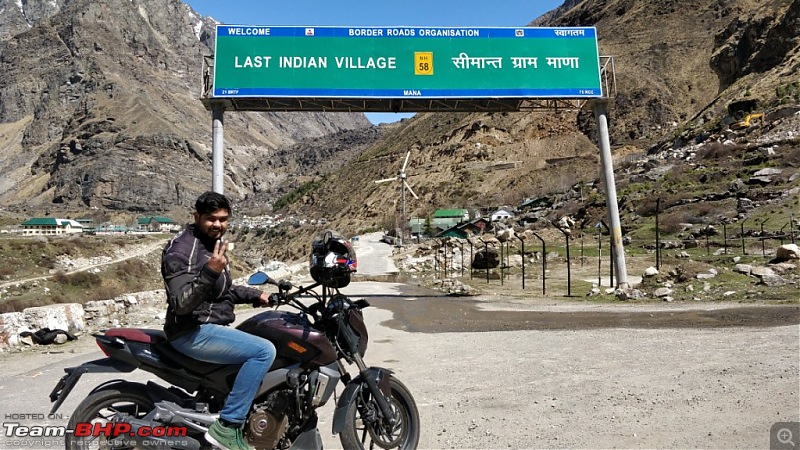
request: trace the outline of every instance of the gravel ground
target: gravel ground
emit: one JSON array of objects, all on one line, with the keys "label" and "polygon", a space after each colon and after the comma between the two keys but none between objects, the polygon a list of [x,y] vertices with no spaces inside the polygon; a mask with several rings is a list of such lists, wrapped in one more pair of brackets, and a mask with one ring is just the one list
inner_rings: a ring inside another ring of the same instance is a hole
[{"label": "gravel ground", "polygon": [[[372,327],[367,362],[392,368],[416,397],[422,424],[421,449],[619,448],[769,448],[771,426],[778,421],[800,421],[800,329],[796,312],[784,325],[710,328],[686,326],[678,328],[617,327],[469,332],[409,332],[390,310],[373,308],[365,314]],[[401,289],[400,285],[357,283],[351,288],[360,292]],[[393,300],[403,306],[445,300],[421,296]],[[569,307],[538,305],[532,310],[569,313]],[[337,448],[338,442],[332,437],[326,441],[326,448]],[[620,312],[611,305],[598,309]],[[502,309],[502,305],[492,304],[492,309]]]},{"label": "gravel ground", "polygon": [[[367,297],[374,307],[364,311],[371,335],[366,363],[391,368],[415,396],[421,419],[420,449],[631,448],[770,448],[770,427],[777,422],[800,421],[800,311],[796,304],[744,308],[735,304],[680,304],[660,305],[600,304],[561,300],[501,300],[496,296],[453,298],[408,285],[368,281],[351,283],[343,292],[353,297]],[[0,392],[19,378],[40,379],[42,365],[96,351],[92,338],[86,336],[58,348],[44,348],[0,355]],[[333,405],[329,403],[320,413],[320,426],[326,449],[340,448],[338,437],[330,435]],[[245,309],[238,314],[241,321],[254,312]],[[40,390],[49,391],[52,379]],[[35,404],[43,403],[38,393]],[[148,318],[153,312],[141,311]]]},{"label": "gravel ground", "polygon": [[[490,308],[472,299],[457,307],[452,299],[395,283],[353,282],[346,290],[353,297],[367,297],[375,306],[364,311],[371,335],[366,363],[391,368],[410,389],[419,407],[421,422],[420,449],[623,448],[769,448],[770,428],[776,422],[800,420],[800,327],[796,312],[770,325],[705,327],[692,325],[650,328],[642,325],[542,328],[532,321],[528,330],[520,326],[527,314],[553,314],[567,320],[586,305],[531,305],[491,303]],[[0,379],[39,378],[43,365],[84,354],[93,358],[100,357],[89,335],[59,347],[3,354]],[[457,330],[471,325],[473,321],[457,319],[481,313],[480,308],[509,313],[494,321],[496,332],[484,322],[478,331]],[[326,405],[319,418],[326,449],[340,448],[338,437],[330,435],[333,404]],[[624,317],[630,308],[601,305],[592,310]],[[687,307],[649,308],[654,316],[674,314]],[[44,410],[49,407],[43,396],[54,381],[49,379],[35,398]],[[426,315],[407,317],[407,310],[428,311]],[[238,314],[241,321],[254,311],[243,310]],[[451,304],[451,308],[430,308],[435,303]],[[67,415],[75,407],[65,405]]]}]

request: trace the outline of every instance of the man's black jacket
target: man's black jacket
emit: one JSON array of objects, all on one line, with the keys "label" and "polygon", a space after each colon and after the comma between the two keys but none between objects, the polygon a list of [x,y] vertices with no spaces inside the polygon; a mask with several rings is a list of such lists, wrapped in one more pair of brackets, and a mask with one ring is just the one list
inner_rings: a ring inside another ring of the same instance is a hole
[{"label": "man's black jacket", "polygon": [[233,286],[228,266],[221,272],[216,272],[207,266],[216,241],[199,232],[195,225],[189,225],[183,232],[168,243],[163,251],[161,271],[167,293],[168,307],[164,329],[168,338],[173,338],[204,323],[227,325],[235,320],[234,305],[238,303],[258,303],[261,291],[243,286]]}]

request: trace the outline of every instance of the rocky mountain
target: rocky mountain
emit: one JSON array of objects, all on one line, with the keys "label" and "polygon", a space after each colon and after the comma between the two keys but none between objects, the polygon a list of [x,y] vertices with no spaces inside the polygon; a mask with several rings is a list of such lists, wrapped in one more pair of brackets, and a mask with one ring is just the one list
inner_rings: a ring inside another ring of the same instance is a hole
[{"label": "rocky mountain", "polygon": [[46,2],[24,2],[20,0],[2,0],[0,3],[0,41],[4,41],[16,35],[27,31],[40,21],[58,13],[66,2],[63,0],[54,0]]},{"label": "rocky mountain", "polygon": [[[751,203],[778,211],[796,207],[791,193],[800,183],[796,174],[800,122],[789,119],[800,106],[800,1],[702,0],[679,1],[645,0],[570,0],[530,24],[536,26],[597,26],[601,54],[614,56],[616,87],[610,106],[610,132],[617,171],[624,230],[651,225],[656,197],[670,197],[665,204],[675,221],[711,221],[726,217],[735,221],[744,213],[731,198],[753,198]],[[336,210],[339,230],[390,229],[401,225],[400,185],[390,183],[375,185],[372,181],[396,174],[410,149],[409,183],[420,198],[407,197],[407,217],[429,217],[435,209],[458,207],[490,209],[505,205],[517,206],[526,198],[546,198],[551,207],[541,213],[551,220],[567,213],[592,224],[605,217],[604,197],[599,176],[599,156],[594,118],[591,110],[479,114],[418,114],[415,118],[392,126],[385,137],[343,170],[330,175],[313,192],[308,192],[289,209],[305,215],[329,217]],[[751,175],[766,166],[783,168],[785,177],[770,186],[747,185]],[[766,113],[766,125],[732,132],[729,127],[749,111]],[[774,146],[771,156],[763,158],[764,146]],[[702,212],[686,207],[704,203]],[[286,255],[287,242],[280,242],[281,254]],[[731,184],[741,187],[743,182],[748,187],[729,191]],[[782,206],[759,201],[771,198]],[[762,208],[745,214],[769,213]]]},{"label": "rocky mountain", "polygon": [[[161,211],[173,206],[188,206],[196,193],[210,186],[210,115],[198,103],[200,59],[210,53],[211,23],[177,0],[91,1],[6,3],[0,4],[0,164],[8,168],[0,180],[0,204],[130,211]],[[610,133],[618,172],[624,228],[631,230],[642,215],[652,214],[651,199],[669,193],[671,207],[713,201],[701,189],[725,192],[726,202],[708,204],[722,216],[738,217],[730,198],[778,198],[797,184],[797,127],[790,119],[800,101],[800,0],[567,0],[558,8],[530,23],[535,26],[597,26],[601,55],[613,55],[616,86],[610,106]],[[331,220],[330,226],[350,235],[368,229],[392,228],[400,225],[400,192],[397,183],[373,184],[373,180],[395,176],[410,149],[409,183],[420,198],[407,197],[407,216],[426,217],[439,207],[487,208],[518,204],[525,198],[546,197],[551,205],[544,215],[572,214],[592,221],[605,215],[599,180],[597,137],[590,109],[505,113],[429,113],[395,124],[371,128],[361,114],[301,114],[239,113],[226,115],[226,191],[246,209],[267,210],[279,200],[282,211]],[[286,242],[305,230],[267,234],[275,257],[287,258],[299,252]],[[751,173],[768,166],[786,168],[779,185],[748,185]],[[766,113],[765,126],[732,132],[729,127],[749,111]],[[657,179],[666,173],[670,183],[654,180],[635,187],[631,179]],[[683,190],[674,180],[690,183],[696,188]],[[765,144],[772,146],[770,155],[759,159]]]},{"label": "rocky mountain", "polygon": [[559,26],[592,25],[598,27],[600,53],[615,56],[617,92],[613,107],[612,139],[619,145],[630,143],[645,148],[668,137],[676,128],[702,124],[691,120],[698,119],[703,123],[725,119],[728,104],[736,100],[750,99],[760,103],[762,108],[780,101],[775,91],[798,82],[800,67],[800,2],[795,0],[753,1],[747,0],[725,1],[696,0],[684,1],[640,1],[630,0],[566,2],[558,15],[541,19],[532,24]]},{"label": "rocky mountain", "polygon": [[[154,212],[189,206],[198,193],[210,188],[211,115],[200,104],[202,58],[211,54],[214,21],[200,16],[179,0],[29,1],[25,2],[0,0],[0,145],[0,165],[5,168],[0,184],[0,205],[26,208],[30,211],[95,209],[137,212]],[[371,126],[362,114],[282,113],[241,113],[226,116],[226,190],[235,198],[243,198],[253,187],[247,176],[250,165],[262,160],[276,148],[289,147],[305,139]]]}]

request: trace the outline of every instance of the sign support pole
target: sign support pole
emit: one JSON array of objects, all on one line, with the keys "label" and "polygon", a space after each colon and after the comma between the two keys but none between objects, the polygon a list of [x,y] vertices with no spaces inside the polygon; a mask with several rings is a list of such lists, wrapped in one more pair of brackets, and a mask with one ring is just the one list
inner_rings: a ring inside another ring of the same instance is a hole
[{"label": "sign support pole", "polygon": [[405,173],[402,173],[399,178],[400,178],[401,186],[400,185],[401,190],[402,214],[401,232],[400,239],[400,247],[403,247],[404,245],[406,234],[406,212],[405,179]]},{"label": "sign support pole", "polygon": [[224,108],[220,105],[213,109],[212,116],[212,190],[217,193],[224,194]]},{"label": "sign support pole", "polygon": [[610,224],[610,230],[612,241],[612,247],[617,268],[617,288],[626,289],[630,287],[628,283],[625,256],[622,240],[621,227],[613,168],[608,123],[608,101],[604,99],[594,101],[593,109],[598,128],[599,140],[599,145],[601,153],[601,162],[606,193],[606,200]]}]

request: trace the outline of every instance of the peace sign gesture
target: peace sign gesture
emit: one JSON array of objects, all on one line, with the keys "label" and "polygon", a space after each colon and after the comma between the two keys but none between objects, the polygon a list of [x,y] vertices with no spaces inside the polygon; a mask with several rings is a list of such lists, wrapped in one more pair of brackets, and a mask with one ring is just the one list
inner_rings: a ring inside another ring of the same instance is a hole
[{"label": "peace sign gesture", "polygon": [[210,257],[207,263],[208,267],[216,272],[222,272],[225,268],[228,262],[225,253],[227,249],[227,244],[220,239],[218,239],[215,244],[213,252]]}]

